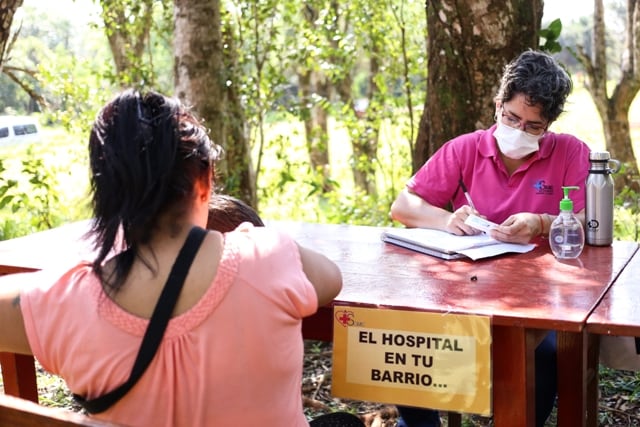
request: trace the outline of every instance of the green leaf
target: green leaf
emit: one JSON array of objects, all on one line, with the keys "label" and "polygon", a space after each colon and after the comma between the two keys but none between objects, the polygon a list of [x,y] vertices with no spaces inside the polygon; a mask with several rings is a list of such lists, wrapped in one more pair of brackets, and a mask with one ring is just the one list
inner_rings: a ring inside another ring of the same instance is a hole
[{"label": "green leaf", "polygon": [[10,195],[6,196],[1,199],[0,200],[0,209],[3,209],[14,197],[13,195]]}]

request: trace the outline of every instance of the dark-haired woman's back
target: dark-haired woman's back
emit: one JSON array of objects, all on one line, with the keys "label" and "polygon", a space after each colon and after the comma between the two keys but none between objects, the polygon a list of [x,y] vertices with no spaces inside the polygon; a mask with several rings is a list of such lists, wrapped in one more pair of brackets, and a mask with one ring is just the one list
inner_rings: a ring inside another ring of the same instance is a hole
[{"label": "dark-haired woman's back", "polygon": [[[141,95],[128,90],[106,106],[101,112],[91,133],[90,153],[95,220],[92,229],[98,255],[92,263],[83,262],[55,279],[49,274],[24,274],[0,278],[0,350],[34,355],[46,369],[64,378],[71,391],[89,400],[106,394],[127,380],[152,313],[173,264],[191,228],[207,225],[209,196],[212,192],[216,151],[200,124],[177,101],[154,94]],[[164,336],[147,371],[124,397],[104,412],[93,416],[133,426],[277,425],[307,426],[301,401],[302,347],[301,320],[332,300],[340,290],[343,281],[336,265],[321,254],[298,246],[289,236],[263,227],[246,225],[226,234],[209,230],[193,261]]]}]

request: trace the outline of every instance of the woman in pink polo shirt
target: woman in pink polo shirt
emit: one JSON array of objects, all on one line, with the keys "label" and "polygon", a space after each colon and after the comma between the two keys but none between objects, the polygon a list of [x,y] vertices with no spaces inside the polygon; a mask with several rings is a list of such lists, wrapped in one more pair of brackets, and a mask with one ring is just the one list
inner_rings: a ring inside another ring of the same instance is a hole
[{"label": "woman in pink polo shirt", "polygon": [[[480,130],[454,138],[443,145],[408,182],[406,187],[392,204],[391,217],[407,226],[440,229],[457,235],[474,234],[479,231],[464,223],[469,214],[480,215],[499,225],[490,231],[492,237],[505,242],[525,243],[538,236],[547,235],[552,222],[559,212],[559,203],[563,196],[562,186],[579,186],[581,191],[572,192],[574,210],[584,223],[585,194],[584,185],[589,168],[589,146],[572,135],[552,133],[549,128],[563,110],[564,104],[572,88],[571,80],[562,67],[548,54],[536,51],[526,51],[506,66],[495,101],[496,124],[487,130]],[[552,410],[556,394],[555,333],[550,333],[536,350],[536,424],[541,427]],[[401,427],[428,427],[440,425],[436,411],[401,408]],[[464,189],[468,190],[473,206],[469,205]]]},{"label": "woman in pink polo shirt", "polygon": [[221,150],[210,141],[204,126],[175,99],[151,92],[143,94],[127,89],[101,109],[90,134],[89,151],[94,218],[90,235],[95,239],[96,257],[92,262],[83,262],[55,277],[47,272],[2,277],[0,285],[0,350],[34,355],[45,369],[64,378],[70,390],[84,400],[95,399],[117,388],[129,378],[145,331],[175,259],[192,230],[204,237],[188,271],[167,327],[151,362],[136,384],[119,401],[95,412],[94,417],[131,426],[246,426],[269,425],[309,426],[302,409],[301,388],[303,349],[301,320],[332,300],[341,289],[342,281],[338,267],[323,255],[299,246],[288,235],[263,227],[245,226],[230,232],[205,231],[214,174],[214,164]]}]

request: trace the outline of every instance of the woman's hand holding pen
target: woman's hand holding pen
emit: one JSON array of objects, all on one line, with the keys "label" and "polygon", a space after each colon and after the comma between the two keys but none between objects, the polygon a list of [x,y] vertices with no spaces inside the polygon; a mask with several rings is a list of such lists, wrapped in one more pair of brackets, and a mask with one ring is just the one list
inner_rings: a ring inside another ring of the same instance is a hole
[{"label": "woman's hand holding pen", "polygon": [[525,212],[509,216],[503,223],[491,229],[489,233],[494,239],[510,243],[518,243],[525,244],[530,242],[535,237],[540,234],[540,221],[537,214]]},{"label": "woman's hand holding pen", "polygon": [[468,216],[472,214],[480,216],[476,210],[467,205],[464,205],[449,215],[445,227],[447,232],[457,235],[475,235],[481,233],[481,231],[464,223]]},{"label": "woman's hand holding pen", "polygon": [[400,222],[408,227],[429,228],[441,230],[457,235],[474,235],[480,233],[481,231],[465,223],[466,219],[472,214],[483,217],[474,209],[468,205],[463,205],[454,212],[438,207],[432,205],[419,196],[405,188],[398,196],[394,202],[391,209],[391,216],[393,220]]},{"label": "woman's hand holding pen", "polygon": [[461,177],[458,183],[468,203],[468,204],[461,207],[452,214],[447,223],[447,231],[454,234],[473,235],[481,233],[481,231],[476,228],[472,227],[466,223],[467,218],[471,215],[479,216],[484,218],[484,216],[480,215],[475,206],[468,190]]}]

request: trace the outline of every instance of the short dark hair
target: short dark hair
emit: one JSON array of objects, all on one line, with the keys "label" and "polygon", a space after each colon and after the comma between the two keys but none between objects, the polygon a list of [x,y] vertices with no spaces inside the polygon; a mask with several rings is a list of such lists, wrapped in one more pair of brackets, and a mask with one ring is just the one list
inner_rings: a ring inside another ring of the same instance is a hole
[{"label": "short dark hair", "polygon": [[510,101],[516,94],[523,94],[528,105],[538,105],[542,108],[541,115],[551,123],[555,121],[562,112],[566,100],[572,89],[572,82],[567,72],[557,63],[555,59],[546,53],[533,50],[528,50],[519,55],[516,59],[506,65],[495,100],[504,103]]},{"label": "short dark hair", "polygon": [[109,279],[102,278],[113,290],[117,290],[126,277],[136,256],[138,246],[148,242],[161,214],[170,212],[173,217],[178,218],[185,213],[196,188],[196,182],[206,182],[215,174],[214,163],[223,151],[210,140],[204,127],[178,100],[151,91],[144,94],[130,89],[122,92],[101,109],[92,127],[89,140],[90,177],[94,218],[91,231],[98,254],[92,265],[96,274],[102,276],[102,263],[110,252],[115,249],[122,254],[117,257],[114,273]]},{"label": "short dark hair", "polygon": [[249,222],[256,226],[264,226],[263,222],[255,210],[245,202],[232,196],[219,194],[215,194],[210,198],[208,217],[207,228],[218,231],[223,233],[232,231],[243,222]]}]

